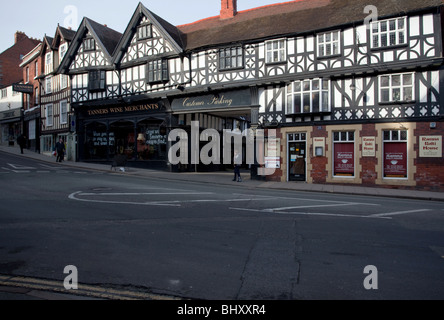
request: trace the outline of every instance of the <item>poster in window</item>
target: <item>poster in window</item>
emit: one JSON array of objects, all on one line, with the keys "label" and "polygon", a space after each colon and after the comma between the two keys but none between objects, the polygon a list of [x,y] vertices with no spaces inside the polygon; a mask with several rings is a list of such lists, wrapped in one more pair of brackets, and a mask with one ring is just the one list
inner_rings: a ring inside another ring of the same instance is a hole
[{"label": "poster in window", "polygon": [[354,143],[336,143],[334,146],[334,176],[354,176],[355,165],[354,152]]},{"label": "poster in window", "polygon": [[403,142],[388,142],[384,144],[384,177],[390,178],[407,178],[407,143]]}]

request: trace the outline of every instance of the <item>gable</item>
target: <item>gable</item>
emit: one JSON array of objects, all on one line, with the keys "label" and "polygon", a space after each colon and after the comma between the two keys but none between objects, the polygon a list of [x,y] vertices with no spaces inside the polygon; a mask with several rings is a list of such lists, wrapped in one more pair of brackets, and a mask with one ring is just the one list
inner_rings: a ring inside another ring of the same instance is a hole
[{"label": "gable", "polygon": [[115,64],[134,64],[160,58],[180,55],[183,51],[181,40],[180,31],[175,27],[159,17],[147,9],[141,4],[139,4],[118,46],[114,60]]}]

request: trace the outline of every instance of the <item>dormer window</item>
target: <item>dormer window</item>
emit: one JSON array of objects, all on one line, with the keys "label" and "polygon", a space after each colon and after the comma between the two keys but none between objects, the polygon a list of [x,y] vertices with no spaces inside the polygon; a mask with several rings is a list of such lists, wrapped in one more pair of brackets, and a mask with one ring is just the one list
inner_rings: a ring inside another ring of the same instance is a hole
[{"label": "dormer window", "polygon": [[86,38],[83,43],[83,47],[84,51],[94,51],[96,50],[96,46],[95,41],[93,38]]},{"label": "dormer window", "polygon": [[152,38],[152,25],[150,24],[146,24],[139,26],[137,30],[137,40],[142,40]]}]

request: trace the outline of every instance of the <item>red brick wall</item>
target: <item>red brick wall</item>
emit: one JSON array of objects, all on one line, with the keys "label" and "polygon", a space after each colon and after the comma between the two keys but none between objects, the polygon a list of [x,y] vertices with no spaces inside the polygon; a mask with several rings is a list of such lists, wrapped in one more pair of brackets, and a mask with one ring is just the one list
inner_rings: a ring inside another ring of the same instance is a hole
[{"label": "red brick wall", "polygon": [[[329,152],[327,145],[325,146],[324,157],[314,157],[313,143],[312,145],[311,143],[310,152],[309,156],[311,157],[312,171],[309,173],[313,180],[313,183],[318,184],[322,184],[326,183],[328,173],[326,169],[327,168],[328,160],[325,155]],[[325,126],[315,126],[311,135],[310,139],[321,137],[328,139],[328,133]]]},{"label": "red brick wall", "polygon": [[[359,160],[362,167],[362,170],[360,174],[360,178],[362,179],[362,184],[367,186],[371,186],[375,185],[375,182],[377,178],[376,169],[377,164],[378,166],[378,160],[375,154],[375,157],[361,157]],[[365,137],[378,137],[376,129],[374,124],[367,124],[362,126],[362,130],[360,133],[360,138]],[[377,142],[376,147],[376,153],[378,150],[379,144]],[[362,143],[360,146],[360,152],[362,152]]]}]

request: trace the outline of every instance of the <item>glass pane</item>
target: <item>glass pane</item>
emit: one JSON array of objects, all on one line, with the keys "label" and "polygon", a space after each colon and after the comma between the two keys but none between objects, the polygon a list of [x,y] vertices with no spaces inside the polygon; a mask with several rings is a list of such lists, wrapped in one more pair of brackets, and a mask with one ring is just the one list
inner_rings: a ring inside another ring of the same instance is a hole
[{"label": "glass pane", "polygon": [[329,107],[328,92],[322,92],[322,109],[321,111],[325,112],[329,111]]},{"label": "glass pane", "polygon": [[373,24],[372,22],[372,29],[373,33],[378,33],[379,31],[379,24],[378,22],[374,22]]},{"label": "glass pane", "polygon": [[324,45],[320,45],[319,48],[319,56],[324,56],[326,55]]},{"label": "glass pane", "polygon": [[334,141],[336,142],[340,141],[340,133],[338,132],[334,132]]},{"label": "glass pane", "polygon": [[289,94],[293,92],[293,83],[291,83],[287,85],[287,93]]},{"label": "glass pane", "polygon": [[350,132],[348,132],[348,141],[354,141],[354,137],[355,133],[352,131]]},{"label": "glass pane", "polygon": [[303,86],[303,90],[306,91],[310,91],[310,81],[304,81]]},{"label": "glass pane", "polygon": [[401,89],[397,88],[398,89],[393,89],[393,101],[400,101],[401,99]]},{"label": "glass pane", "polygon": [[242,56],[238,56],[238,57],[237,61],[238,59],[237,66],[238,67],[242,67],[243,65],[243,60]]},{"label": "glass pane", "polygon": [[332,55],[332,48],[331,44],[326,44],[325,55]]},{"label": "glass pane", "polygon": [[392,132],[388,131],[384,131],[383,136],[384,141],[389,141],[391,140],[390,133]]},{"label": "glass pane", "polygon": [[325,80],[323,80],[322,83],[322,89],[325,90],[329,90],[329,81]]},{"label": "glass pane", "polygon": [[295,139],[294,137],[295,141],[300,141],[300,134],[295,134]]},{"label": "glass pane", "polygon": [[325,35],[326,37],[326,42],[331,42],[331,34],[329,33]]},{"label": "glass pane", "polygon": [[319,90],[319,80],[313,80],[312,85],[312,89],[313,91],[318,90]]},{"label": "glass pane", "polygon": [[404,88],[404,95],[403,100],[406,101],[411,101],[413,100],[412,89],[413,88]]},{"label": "glass pane", "polygon": [[339,39],[339,32],[335,32],[334,34],[333,32],[333,39],[334,41],[338,41]]},{"label": "glass pane", "polygon": [[303,112],[306,113],[310,113],[311,109],[311,98],[309,93],[305,93],[303,97],[303,105],[304,107]]},{"label": "glass pane", "polygon": [[301,101],[302,103],[301,95],[299,94],[295,95],[294,96],[294,112],[297,113],[301,113]]},{"label": "glass pane", "polygon": [[273,41],[273,49],[277,50],[279,47],[278,48],[279,43],[275,41],[274,43]]},{"label": "glass pane", "polygon": [[287,114],[292,114],[293,112],[293,97],[292,95],[288,95],[287,98]]},{"label": "glass pane", "polygon": [[388,30],[387,27],[387,21],[382,21],[380,24],[381,32],[384,32]]},{"label": "glass pane", "polygon": [[294,135],[293,134],[289,134],[289,139],[288,137],[289,141],[293,141],[294,139]]},{"label": "glass pane", "polygon": [[342,132],[340,133],[341,141],[347,141],[347,132]]},{"label": "glass pane", "polygon": [[324,43],[324,35],[319,35],[318,37],[318,41],[320,44]]},{"label": "glass pane", "polygon": [[268,42],[267,45],[267,49],[268,51],[272,50],[272,42]]},{"label": "glass pane", "polygon": [[405,39],[404,32],[399,32],[399,43],[397,44],[403,44],[405,43]]},{"label": "glass pane", "polygon": [[319,92],[314,92],[312,95],[313,101],[312,99],[313,112],[319,112],[320,110],[320,96]]},{"label": "glass pane", "polygon": [[301,83],[302,82],[298,81],[294,83],[294,92],[300,92],[301,90]]},{"label": "glass pane", "polygon": [[400,18],[402,19],[398,19],[398,29],[404,29],[405,23],[405,22],[404,18]]},{"label": "glass pane", "polygon": [[382,34],[381,37],[381,46],[384,47],[388,45],[388,41],[387,34]]},{"label": "glass pane", "polygon": [[401,140],[403,141],[407,141],[407,131],[401,131]]},{"label": "glass pane", "polygon": [[389,87],[390,79],[390,77],[388,76],[384,76],[382,77],[381,78],[381,87]]},{"label": "glass pane", "polygon": [[303,141],[307,140],[306,139],[306,135],[307,134],[303,133],[302,132],[300,140]]},{"label": "glass pane", "polygon": [[373,38],[373,47],[379,47],[379,39],[378,35],[374,35]]},{"label": "glass pane", "polygon": [[392,46],[397,44],[396,41],[396,34],[397,33],[394,32],[390,33],[390,45]]},{"label": "glass pane", "polygon": [[389,102],[390,100],[390,93],[389,89],[384,89],[382,90],[381,91],[381,102]]},{"label": "glass pane", "polygon": [[391,31],[396,30],[396,20],[390,20],[389,23],[389,30]]},{"label": "glass pane", "polygon": [[403,75],[403,84],[406,85],[412,85],[412,74],[407,74]]},{"label": "glass pane", "polygon": [[399,139],[399,132],[397,131],[392,131],[392,140],[394,141],[398,141]]},{"label": "glass pane", "polygon": [[401,85],[401,76],[399,75],[396,75],[392,76],[392,86],[397,86],[397,87]]}]

